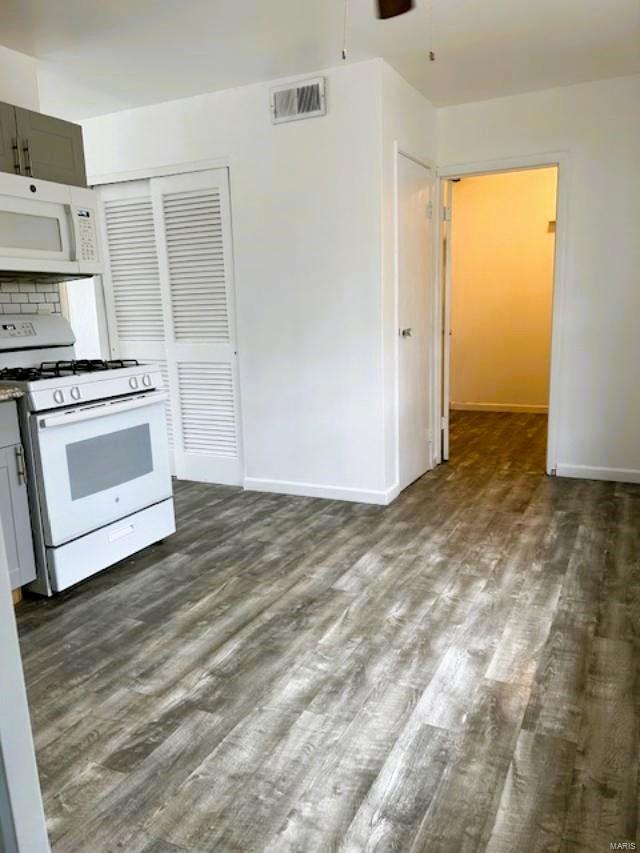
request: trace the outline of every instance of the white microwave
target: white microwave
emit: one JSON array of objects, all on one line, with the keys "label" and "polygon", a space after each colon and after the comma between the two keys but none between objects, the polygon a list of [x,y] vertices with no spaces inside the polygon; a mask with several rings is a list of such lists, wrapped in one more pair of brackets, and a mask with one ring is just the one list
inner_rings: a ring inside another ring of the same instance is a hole
[{"label": "white microwave", "polygon": [[0,172],[0,274],[4,278],[13,272],[18,277],[32,276],[36,278],[46,277],[61,280],[101,274],[103,269],[99,238],[97,195],[93,190]]}]

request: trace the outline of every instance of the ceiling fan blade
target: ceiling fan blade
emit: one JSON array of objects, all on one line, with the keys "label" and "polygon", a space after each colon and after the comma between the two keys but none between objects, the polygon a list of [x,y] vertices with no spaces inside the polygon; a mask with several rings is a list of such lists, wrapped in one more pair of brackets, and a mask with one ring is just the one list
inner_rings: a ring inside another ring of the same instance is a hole
[{"label": "ceiling fan blade", "polygon": [[388,19],[405,13],[411,10],[414,4],[413,0],[378,0],[378,17],[382,19]]}]

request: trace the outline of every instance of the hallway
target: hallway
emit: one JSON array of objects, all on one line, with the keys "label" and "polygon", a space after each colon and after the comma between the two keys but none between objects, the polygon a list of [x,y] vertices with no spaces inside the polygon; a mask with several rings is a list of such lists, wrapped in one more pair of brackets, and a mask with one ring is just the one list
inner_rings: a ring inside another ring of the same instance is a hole
[{"label": "hallway", "polygon": [[450,416],[450,459],[457,468],[494,468],[500,471],[517,471],[541,474],[545,471],[545,464],[548,420],[545,414],[522,414],[462,411],[451,411]]},{"label": "hallway", "polygon": [[178,534],[54,600],[29,600],[17,609],[46,812],[55,853],[194,853],[395,850],[410,853],[602,851],[612,842],[636,840],[638,789],[638,631],[640,612],[640,487],[555,479],[544,476],[544,417],[455,413],[452,429],[452,462],[421,478],[388,508],[244,491],[232,488],[177,482]]}]

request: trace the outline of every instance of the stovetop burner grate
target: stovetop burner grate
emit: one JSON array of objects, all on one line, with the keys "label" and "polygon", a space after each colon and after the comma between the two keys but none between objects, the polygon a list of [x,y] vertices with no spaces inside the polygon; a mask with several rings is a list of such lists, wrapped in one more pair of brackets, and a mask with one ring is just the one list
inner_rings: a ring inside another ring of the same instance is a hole
[{"label": "stovetop burner grate", "polygon": [[38,367],[24,367],[6,368],[0,370],[0,381],[14,381],[29,382],[66,376],[120,369],[139,366],[139,362],[134,359],[119,359],[113,360],[91,359],[81,359],[52,362],[44,362]]},{"label": "stovetop burner grate", "polygon": [[41,367],[30,367],[28,368],[16,367],[14,368],[5,368],[0,371],[0,381],[15,381],[26,382],[35,381],[48,378],[54,378],[56,374],[53,372],[44,372]]},{"label": "stovetop burner grate", "polygon": [[54,376],[66,376],[72,374],[78,374],[112,370],[138,366],[139,362],[134,359],[119,359],[115,360],[89,359],[81,359],[79,360],[72,360],[52,362],[43,362],[40,367],[41,372],[48,374],[52,372]]}]

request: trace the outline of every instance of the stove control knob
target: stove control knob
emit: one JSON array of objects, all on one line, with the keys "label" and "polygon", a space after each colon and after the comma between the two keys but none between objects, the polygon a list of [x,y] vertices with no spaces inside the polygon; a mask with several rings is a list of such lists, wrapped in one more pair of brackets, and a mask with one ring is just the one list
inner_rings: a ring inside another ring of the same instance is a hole
[{"label": "stove control knob", "polygon": [[152,382],[151,378],[149,375],[145,374],[142,378],[142,382],[144,386],[149,387],[151,386]]},{"label": "stove control knob", "polygon": [[54,391],[53,396],[54,401],[59,404],[64,403],[64,395],[62,390],[58,389]]},{"label": "stove control knob", "polygon": [[132,376],[129,380],[129,384],[132,389],[137,389],[138,387],[138,380],[136,376]]},{"label": "stove control knob", "polygon": [[77,400],[76,401],[81,399],[81,392],[79,387],[75,386],[73,386],[70,391],[71,396],[73,400]]}]

